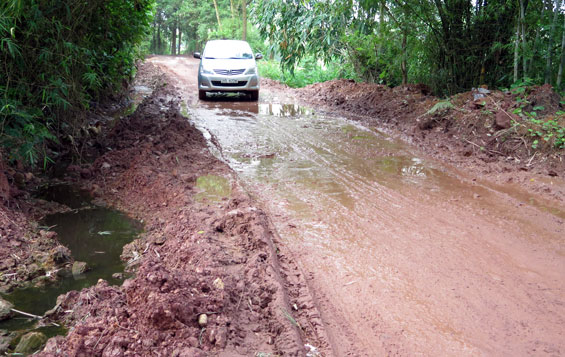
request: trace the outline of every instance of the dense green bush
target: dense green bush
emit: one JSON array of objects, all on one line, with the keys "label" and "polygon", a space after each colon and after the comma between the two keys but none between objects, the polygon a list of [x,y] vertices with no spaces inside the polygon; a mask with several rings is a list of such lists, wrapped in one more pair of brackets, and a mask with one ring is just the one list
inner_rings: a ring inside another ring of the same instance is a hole
[{"label": "dense green bush", "polygon": [[312,84],[341,78],[354,79],[359,79],[354,73],[353,68],[348,64],[341,64],[334,60],[327,65],[318,62],[312,57],[306,57],[295,69],[293,74],[289,70],[281,69],[280,62],[273,60],[264,60],[258,61],[259,72],[262,77],[271,78],[294,88],[300,88]]},{"label": "dense green bush", "polygon": [[11,159],[25,159],[33,165],[41,158],[46,164],[45,139],[55,140],[63,136],[73,138],[83,124],[84,118],[80,113],[89,107],[92,101],[121,88],[124,81],[132,77],[138,56],[137,45],[144,37],[148,28],[153,0],[72,0],[68,1],[52,0],[7,0],[0,3],[0,55],[2,66],[0,70],[0,143],[6,150]]}]

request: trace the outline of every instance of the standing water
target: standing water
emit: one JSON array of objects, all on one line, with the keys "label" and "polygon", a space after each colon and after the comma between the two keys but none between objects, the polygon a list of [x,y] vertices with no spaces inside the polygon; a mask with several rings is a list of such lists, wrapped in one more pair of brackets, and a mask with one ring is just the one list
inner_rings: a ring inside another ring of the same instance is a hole
[{"label": "standing water", "polygon": [[[73,276],[70,272],[58,282],[44,286],[19,289],[1,297],[13,303],[15,309],[42,316],[46,311],[54,307],[58,296],[72,290],[79,290],[94,285],[101,278],[112,284],[119,284],[119,279],[112,278],[112,274],[123,272],[124,266],[120,258],[123,246],[133,240],[142,230],[141,224],[118,211],[102,207],[90,205],[88,196],[82,192],[66,185],[56,185],[41,193],[42,198],[62,203],[74,210],[68,212],[52,214],[46,217],[41,223],[57,233],[59,242],[70,249],[75,260],[87,263],[89,270],[83,274]],[[0,322],[0,330],[17,331],[27,332],[32,330],[42,332],[48,337],[64,333],[65,329],[61,327],[47,327],[35,328],[36,320],[30,319],[23,316],[17,316],[11,319]]]}]

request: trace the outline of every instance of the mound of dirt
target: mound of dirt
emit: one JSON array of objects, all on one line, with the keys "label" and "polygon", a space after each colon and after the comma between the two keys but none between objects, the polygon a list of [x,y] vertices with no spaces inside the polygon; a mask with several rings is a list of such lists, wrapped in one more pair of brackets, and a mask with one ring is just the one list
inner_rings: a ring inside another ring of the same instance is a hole
[{"label": "mound of dirt", "polygon": [[532,135],[531,122],[512,112],[516,110],[531,111],[536,108],[537,118],[543,121],[553,119],[564,125],[565,118],[556,117],[556,113],[560,110],[562,98],[548,85],[528,88],[526,99],[527,107],[519,97],[524,95],[481,89],[458,94],[446,100],[441,100],[430,95],[429,89],[424,85],[413,85],[390,88],[382,85],[356,82],[349,80],[334,80],[309,86],[295,91],[301,101],[324,106],[332,111],[337,111],[350,118],[399,136],[419,146],[427,154],[499,183],[511,181],[522,184],[524,188],[541,193],[551,199],[562,199],[564,192],[558,187],[549,187],[538,180],[532,179],[532,175],[565,177],[564,149],[555,148],[551,140],[546,142]]},{"label": "mound of dirt", "polygon": [[[61,296],[52,318],[73,327],[65,338],[61,336],[49,340],[41,356],[85,355],[124,356],[132,355],[201,356],[211,354],[226,356],[250,356],[258,353],[295,356],[306,355],[305,342],[324,348],[318,329],[322,324],[313,308],[304,279],[296,267],[283,256],[277,256],[276,241],[268,218],[237,185],[229,168],[211,155],[202,134],[180,115],[177,93],[173,86],[161,84],[138,108],[135,113],[115,126],[106,138],[105,143],[111,149],[95,161],[89,169],[94,177],[87,186],[98,198],[130,213],[145,223],[145,234],[125,248],[123,257],[135,277],[125,281],[122,287],[110,286],[104,281],[80,292],[73,291]],[[198,178],[212,175],[229,183],[229,194],[220,199],[207,198],[197,184]],[[164,77],[163,81],[173,84],[173,79]]]}]

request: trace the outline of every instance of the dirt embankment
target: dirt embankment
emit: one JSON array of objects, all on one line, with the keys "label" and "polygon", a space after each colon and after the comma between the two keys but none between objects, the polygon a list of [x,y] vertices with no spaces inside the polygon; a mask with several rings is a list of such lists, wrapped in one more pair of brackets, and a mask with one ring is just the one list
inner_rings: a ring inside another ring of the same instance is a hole
[{"label": "dirt embankment", "polygon": [[[199,356],[209,353],[226,356],[248,356],[258,354],[306,355],[306,343],[325,349],[321,324],[308,294],[304,279],[296,266],[276,249],[277,238],[267,217],[239,187],[229,168],[211,155],[202,134],[180,115],[177,93],[171,84],[174,80],[158,73],[152,65],[146,63],[139,73],[157,73],[160,80],[152,95],[144,100],[135,113],[113,128],[104,143],[112,149],[96,160],[89,170],[92,178],[87,185],[96,197],[130,213],[145,223],[145,232],[142,238],[127,246],[123,253],[129,268],[136,271],[135,278],[126,280],[122,287],[110,286],[104,281],[80,292],[73,291],[59,298],[57,312],[54,317],[72,327],[68,336],[50,339],[41,355],[116,356],[132,355]],[[212,175],[226,179],[229,184],[229,195],[216,201],[202,194],[200,179]]]},{"label": "dirt embankment", "polygon": [[[550,86],[532,87],[513,92],[489,91],[482,88],[454,96],[446,101],[433,96],[425,85],[414,85],[392,88],[377,84],[357,83],[347,80],[335,80],[316,84],[297,90],[292,90],[303,102],[321,105],[333,111],[337,110],[348,116],[369,126],[388,130],[392,133],[399,133],[404,139],[417,145],[428,154],[475,174],[482,179],[488,179],[501,184],[510,183],[520,184],[524,188],[552,199],[562,200],[565,195],[563,188],[545,184],[542,178],[547,176],[565,178],[565,149],[554,147],[558,129],[545,126],[549,131],[544,131],[543,122],[550,121],[564,127],[565,115],[561,114],[563,110],[562,99]],[[267,79],[267,86],[277,88],[281,85]],[[537,124],[525,118],[529,116],[541,121]]]},{"label": "dirt embankment", "polygon": [[36,221],[44,214],[66,209],[57,204],[39,199],[32,199],[26,188],[35,186],[42,181],[35,177],[32,173],[3,166],[0,161],[0,292],[7,292],[17,287],[21,287],[30,283],[39,286],[57,280],[57,271],[62,268],[70,266],[72,262],[72,258],[68,249],[58,243],[55,232],[40,228]]}]

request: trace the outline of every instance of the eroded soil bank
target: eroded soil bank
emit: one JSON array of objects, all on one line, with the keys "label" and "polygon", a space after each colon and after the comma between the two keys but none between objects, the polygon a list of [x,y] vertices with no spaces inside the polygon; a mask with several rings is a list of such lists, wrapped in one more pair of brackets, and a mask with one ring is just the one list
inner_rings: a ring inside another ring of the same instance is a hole
[{"label": "eroded soil bank", "polygon": [[[525,166],[523,171],[514,158],[506,165],[508,174],[525,172],[523,178],[550,189],[543,204],[539,195],[510,182],[492,183],[481,173],[489,166],[479,158],[480,153],[450,151],[448,137],[454,133],[432,123],[452,121],[438,117],[418,130],[437,133],[431,152],[450,154],[468,170],[459,170],[426,154],[429,148],[406,145],[393,136],[408,138],[418,122],[409,109],[430,110],[425,107],[406,107],[407,118],[399,105],[412,94],[402,89],[381,89],[382,98],[363,103],[362,98],[376,94],[374,86],[358,84],[357,98],[347,96],[349,82],[320,84],[310,97],[302,96],[304,103],[314,95],[331,95],[329,87],[334,85],[336,92],[345,91],[343,105],[352,109],[346,110],[324,105],[300,105],[298,98],[304,90],[292,90],[268,81],[263,82],[260,103],[251,103],[224,96],[215,96],[204,102],[194,98],[197,60],[161,56],[149,59],[177,79],[192,120],[209,137],[211,149],[237,172],[243,186],[252,193],[271,218],[281,238],[280,250],[290,253],[304,271],[327,335],[332,355],[487,355],[558,354],[563,348],[563,275],[565,268],[563,257],[563,204],[553,196],[563,187],[563,180]],[[367,109],[388,112],[390,125],[379,115],[360,116],[364,104]],[[438,100],[417,91],[419,98],[428,99],[430,108]],[[353,115],[365,125],[344,118]],[[485,125],[486,121],[466,122],[470,125]],[[471,137],[470,141],[480,143],[480,137]],[[491,129],[476,132],[491,134]]]},{"label": "eroded soil bank", "polygon": [[[543,121],[551,119],[565,126],[565,116],[555,114],[563,111],[563,100],[549,85],[527,88],[518,94],[511,92],[476,90],[458,94],[447,100],[432,96],[426,85],[411,85],[392,88],[383,85],[353,82],[345,79],[315,84],[295,91],[282,85],[268,81],[274,87],[292,93],[302,101],[319,105],[330,111],[337,111],[370,127],[377,127],[414,144],[430,155],[474,174],[480,179],[504,185],[514,185],[554,201],[565,202],[565,188],[563,184],[548,184],[547,177],[559,177],[561,183],[565,178],[564,148],[556,149],[551,138],[547,143],[540,137],[531,136],[528,121],[514,112],[532,112],[536,107],[538,117]],[[533,146],[543,149],[535,151]]]},{"label": "eroded soil bank", "polygon": [[86,185],[97,198],[131,214],[145,224],[145,236],[125,248],[124,258],[137,274],[119,287],[101,281],[94,287],[60,297],[57,312],[53,318],[73,327],[67,336],[50,339],[41,355],[101,355],[110,356],[133,355],[196,356],[212,353],[227,356],[246,356],[262,353],[304,355],[306,342],[324,348],[315,326],[319,325],[302,277],[293,263],[277,255],[277,239],[266,216],[240,188],[230,169],[210,154],[203,136],[179,112],[178,94],[170,79],[147,64],[140,69],[140,76],[151,73],[159,79],[153,93],[141,103],[135,113],[112,128],[104,141],[109,150],[89,167],[91,178]]},{"label": "eroded soil bank", "polygon": [[[102,281],[90,288],[60,296],[54,318],[72,328],[67,336],[50,339],[41,355],[52,356],[81,355],[243,356],[306,355],[478,355],[527,354],[560,355],[563,350],[563,238],[563,218],[543,211],[528,200],[543,197],[554,207],[563,207],[562,167],[558,156],[531,159],[527,150],[513,153],[486,141],[502,129],[491,126],[496,118],[471,107],[468,114],[484,114],[484,122],[492,124],[475,136],[458,137],[463,127],[470,136],[473,128],[447,118],[452,110],[431,117],[425,114],[438,100],[427,95],[424,88],[389,89],[339,80],[296,91],[265,79],[259,105],[240,101],[198,102],[194,85],[197,62],[187,58],[159,57],[141,66],[136,85],[151,89],[134,114],[116,124],[104,124],[90,147],[93,164],[68,167],[66,176],[92,193],[100,203],[112,205],[144,222],[146,234],[124,249],[123,258],[136,276],[118,287]],[[2,236],[0,255],[26,257],[58,248],[50,232],[37,230],[28,220],[59,208],[33,198],[7,181],[32,184],[37,179],[6,168],[0,178]],[[180,111],[187,115],[203,114],[212,124],[233,121],[235,129],[260,123],[273,133],[283,150],[272,150],[270,141],[257,143],[255,133],[242,138],[251,151],[236,159],[256,164],[267,179],[259,182],[236,176],[233,170],[210,153],[209,148],[222,150],[222,138],[213,136],[208,141]],[[265,117],[264,109],[296,102],[316,102],[315,112],[340,112],[368,126],[384,129],[421,146],[422,150],[471,172],[470,176],[449,173],[439,164],[428,165],[428,157],[406,150],[402,161],[388,150],[398,146],[389,138],[339,120],[298,111],[285,120]],[[527,189],[524,196],[503,195],[500,190],[480,183],[483,179]],[[285,169],[273,164],[286,155],[292,158]],[[319,142],[314,140],[318,127],[326,131]],[[23,275],[11,275],[10,281],[30,280]],[[287,201],[289,191],[304,201]],[[347,160],[335,161],[345,152]],[[9,268],[19,267],[17,258]],[[462,99],[470,107],[475,101]]]}]

